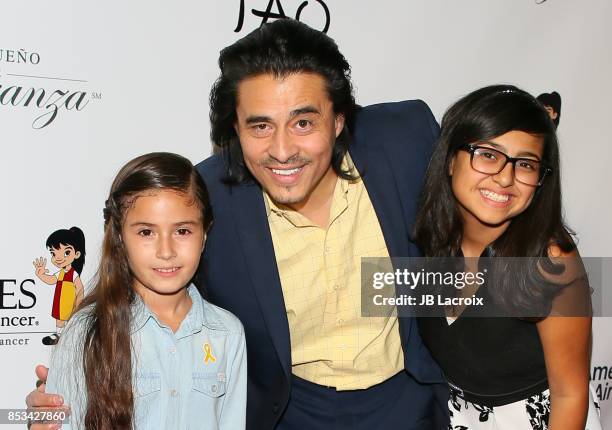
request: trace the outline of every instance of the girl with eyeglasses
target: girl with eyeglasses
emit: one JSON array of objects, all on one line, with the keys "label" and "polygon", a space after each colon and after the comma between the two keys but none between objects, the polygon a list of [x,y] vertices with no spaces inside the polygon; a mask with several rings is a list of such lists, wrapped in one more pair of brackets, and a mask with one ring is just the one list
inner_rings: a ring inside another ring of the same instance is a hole
[{"label": "girl with eyeglasses", "polygon": [[442,305],[418,320],[421,335],[449,382],[450,392],[449,408],[452,430],[493,429],[601,429],[589,389],[589,372],[591,329],[590,291],[583,266],[570,231],[563,222],[559,170],[559,151],[555,128],[546,111],[531,95],[513,86],[497,84],[474,91],[451,106],[443,117],[440,138],[429,165],[415,228],[415,239],[427,257],[457,257],[464,271],[488,273],[484,285],[473,283],[464,288],[451,288],[444,291],[447,297],[479,297],[486,306]]}]

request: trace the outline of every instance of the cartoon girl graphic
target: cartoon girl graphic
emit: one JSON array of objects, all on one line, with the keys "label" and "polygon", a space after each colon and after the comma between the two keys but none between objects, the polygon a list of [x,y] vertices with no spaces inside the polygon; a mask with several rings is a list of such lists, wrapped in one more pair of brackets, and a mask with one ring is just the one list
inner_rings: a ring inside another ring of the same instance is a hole
[{"label": "cartoon girl graphic", "polygon": [[55,285],[55,290],[51,315],[56,321],[57,332],[43,338],[42,343],[46,345],[55,345],[58,341],[61,330],[83,297],[84,291],[80,277],[85,261],[85,238],[81,229],[76,226],[69,229],[61,229],[54,232],[47,238],[46,245],[51,254],[51,263],[60,270],[51,275],[46,267],[47,260],[42,257],[35,259],[33,263],[36,276],[48,285]]}]

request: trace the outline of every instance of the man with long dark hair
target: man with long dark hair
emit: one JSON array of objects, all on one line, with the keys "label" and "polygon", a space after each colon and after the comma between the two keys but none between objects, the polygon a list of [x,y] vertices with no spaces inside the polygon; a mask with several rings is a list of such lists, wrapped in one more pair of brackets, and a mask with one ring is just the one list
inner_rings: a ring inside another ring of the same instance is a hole
[{"label": "man with long dark hair", "polygon": [[360,310],[360,265],[362,257],[417,256],[419,250],[409,238],[420,187],[438,127],[428,107],[420,101],[376,105],[357,110],[353,96],[349,65],[331,38],[296,21],[282,20],[261,27],[222,51],[219,61],[221,73],[211,92],[211,136],[218,153],[197,166],[208,187],[216,219],[208,237],[200,271],[201,291],[210,301],[237,314],[245,327],[248,355],[248,429],[446,429],[448,425],[447,390],[443,376],[420,339],[413,318],[363,317]]}]

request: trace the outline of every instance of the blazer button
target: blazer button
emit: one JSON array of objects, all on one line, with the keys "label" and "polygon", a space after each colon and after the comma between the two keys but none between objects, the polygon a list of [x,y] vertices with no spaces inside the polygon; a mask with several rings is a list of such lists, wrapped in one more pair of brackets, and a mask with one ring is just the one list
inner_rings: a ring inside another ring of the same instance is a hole
[{"label": "blazer button", "polygon": [[278,414],[278,413],[280,409],[280,407],[278,403],[274,403],[273,406],[272,410],[274,415]]}]

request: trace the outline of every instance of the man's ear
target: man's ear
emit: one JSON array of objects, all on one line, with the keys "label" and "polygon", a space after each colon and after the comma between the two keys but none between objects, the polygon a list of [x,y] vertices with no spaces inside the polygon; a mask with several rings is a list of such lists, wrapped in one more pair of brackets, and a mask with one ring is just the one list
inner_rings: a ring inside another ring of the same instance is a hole
[{"label": "man's ear", "polygon": [[345,124],[345,118],[344,114],[337,114],[335,117],[335,134],[336,138],[339,136],[343,129]]},{"label": "man's ear", "polygon": [[76,251],[75,254],[75,259],[76,259],[80,258],[81,254],[81,252],[80,251]]}]

